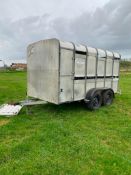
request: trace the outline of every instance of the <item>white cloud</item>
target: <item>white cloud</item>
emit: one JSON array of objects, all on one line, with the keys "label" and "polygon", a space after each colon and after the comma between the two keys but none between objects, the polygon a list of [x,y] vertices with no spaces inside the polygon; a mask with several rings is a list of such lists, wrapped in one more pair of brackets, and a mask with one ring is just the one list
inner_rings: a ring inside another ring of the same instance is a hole
[{"label": "white cloud", "polygon": [[60,16],[71,17],[69,16],[74,17],[88,10],[89,11],[94,11],[97,7],[101,7],[102,6],[107,2],[110,0],[98,0],[100,1],[95,0],[89,1],[91,0],[77,0],[73,1],[67,0],[27,0],[5,0],[3,1],[1,0],[0,6],[0,10],[1,14],[4,14],[1,16],[5,16],[5,17],[17,20],[21,18],[23,18],[31,16],[40,16],[46,13],[48,13],[56,17]]},{"label": "white cloud", "polygon": [[131,6],[131,0],[114,0],[106,1],[102,0],[98,1],[94,0],[91,1],[87,0],[78,0],[74,1],[66,0],[47,0],[49,1],[41,0],[22,0],[24,1],[16,0],[5,0],[1,2],[0,10],[1,12],[0,23],[0,57],[9,58],[26,58],[26,48],[29,43],[42,39],[55,37],[60,38],[64,40],[75,41],[79,43],[82,43],[106,49],[116,50],[122,53],[131,57],[130,51],[131,41],[131,12],[130,14]]}]

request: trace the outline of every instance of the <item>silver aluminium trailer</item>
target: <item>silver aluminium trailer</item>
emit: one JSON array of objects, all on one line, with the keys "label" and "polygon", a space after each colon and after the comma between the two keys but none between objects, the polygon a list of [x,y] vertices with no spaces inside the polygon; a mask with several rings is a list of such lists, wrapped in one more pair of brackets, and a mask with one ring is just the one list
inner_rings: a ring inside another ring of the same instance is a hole
[{"label": "silver aluminium trailer", "polygon": [[78,101],[84,100],[86,104],[89,109],[98,109],[102,105],[109,105],[112,103],[114,96],[119,90],[119,76],[120,58],[121,58],[120,54],[112,52],[94,48],[79,44],[75,44],[72,42],[67,42],[61,41],[57,39],[49,39],[47,40],[42,40],[35,43],[29,45],[27,49],[27,96],[31,97],[52,103],[56,104],[60,104],[69,102]]}]

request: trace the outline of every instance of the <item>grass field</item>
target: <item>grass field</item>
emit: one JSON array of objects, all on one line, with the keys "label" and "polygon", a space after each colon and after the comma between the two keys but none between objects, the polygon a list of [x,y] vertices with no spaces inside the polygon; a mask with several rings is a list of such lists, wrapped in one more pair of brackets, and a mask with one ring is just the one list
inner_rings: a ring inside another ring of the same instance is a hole
[{"label": "grass field", "polygon": [[[97,111],[92,112],[87,110],[82,103],[65,104],[58,106],[51,104],[40,105],[32,108],[32,114],[27,116],[25,107],[18,116],[11,118],[0,117],[0,175],[62,175],[131,175],[131,73],[121,74],[120,86],[122,90],[122,95],[117,95],[112,105],[108,107],[103,107]],[[26,92],[26,73],[22,72],[16,72],[8,73],[0,73],[0,105],[6,102],[17,101],[24,99]]]}]

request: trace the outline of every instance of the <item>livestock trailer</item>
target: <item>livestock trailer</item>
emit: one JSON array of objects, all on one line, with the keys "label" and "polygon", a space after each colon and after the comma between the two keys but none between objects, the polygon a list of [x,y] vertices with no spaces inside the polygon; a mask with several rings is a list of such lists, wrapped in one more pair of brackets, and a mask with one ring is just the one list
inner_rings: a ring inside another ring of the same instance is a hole
[{"label": "livestock trailer", "polygon": [[27,49],[27,96],[46,101],[52,103],[56,104],[60,104],[69,102],[78,101],[84,100],[87,105],[89,109],[96,109],[102,105],[108,105],[112,103],[114,96],[119,90],[119,74],[120,60],[121,56],[117,53],[99,49],[94,48],[79,44],[76,44],[72,42],[67,42],[61,41],[57,39],[49,39],[45,40],[42,40],[29,45]]}]

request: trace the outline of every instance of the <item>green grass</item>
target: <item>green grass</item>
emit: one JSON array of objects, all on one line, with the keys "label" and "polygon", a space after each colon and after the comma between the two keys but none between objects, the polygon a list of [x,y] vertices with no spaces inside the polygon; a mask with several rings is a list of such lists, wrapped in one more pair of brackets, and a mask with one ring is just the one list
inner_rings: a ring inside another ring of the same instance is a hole
[{"label": "green grass", "polygon": [[[25,107],[18,116],[11,118],[0,117],[0,175],[48,175],[46,174],[55,175],[102,175],[131,175],[131,74],[127,74],[122,74],[121,77],[120,86],[122,90],[122,95],[117,95],[112,105],[108,107],[103,107],[97,111],[92,112],[87,110],[82,103],[77,103],[65,104],[58,106],[50,104],[35,106],[31,108],[32,114],[27,116]],[[26,95],[26,73],[22,72],[10,72],[6,73],[0,73],[0,103],[2,104],[9,101],[18,101],[24,99]]]}]

